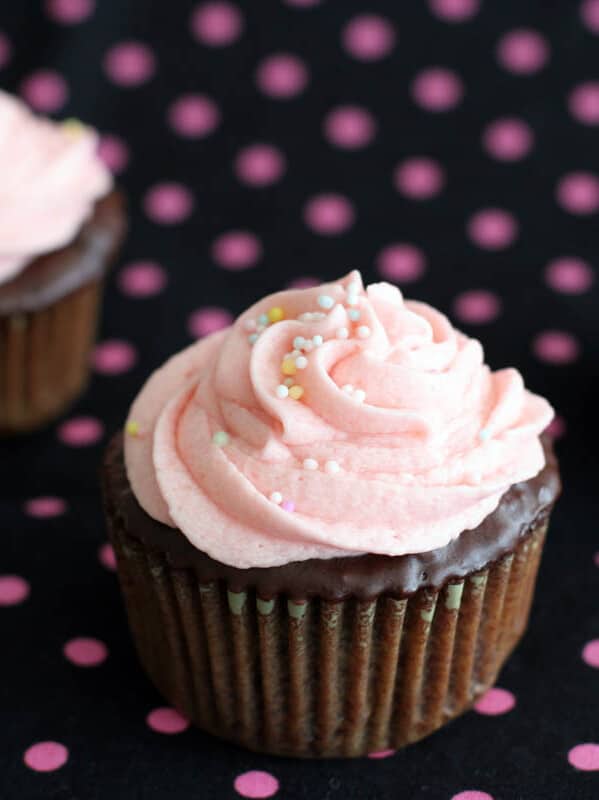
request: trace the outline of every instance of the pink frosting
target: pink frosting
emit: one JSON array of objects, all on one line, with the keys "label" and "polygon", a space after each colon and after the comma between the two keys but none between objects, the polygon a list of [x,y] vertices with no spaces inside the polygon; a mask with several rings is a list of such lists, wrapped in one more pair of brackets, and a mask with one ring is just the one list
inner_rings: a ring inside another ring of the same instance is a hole
[{"label": "pink frosting", "polygon": [[[514,368],[493,372],[484,364],[481,344],[454,329],[446,317],[422,302],[404,301],[398,289],[383,282],[364,289],[357,271],[339,282],[275,294],[254,305],[229,328],[204,339],[175,356],[149,378],[131,409],[125,442],[126,469],[132,488],[142,507],[155,519],[180,529],[193,545],[219,561],[242,568],[277,565],[299,560],[368,553],[399,555],[442,547],[466,529],[474,528],[495,509],[502,495],[514,483],[532,478],[545,464],[539,435],[551,420],[553,411],[545,400],[528,392]],[[282,362],[299,364],[291,380],[304,389],[301,399],[278,396],[285,393]],[[263,327],[260,316],[281,307],[286,318]],[[295,338],[313,339],[317,341],[293,352]]]},{"label": "pink frosting", "polygon": [[83,223],[91,213],[96,200],[108,192],[113,184],[110,174],[97,155],[97,137],[94,131],[77,123],[62,125],[36,116],[19,100],[0,90],[0,284],[9,280],[21,271],[33,257],[64,246],[73,239]]}]

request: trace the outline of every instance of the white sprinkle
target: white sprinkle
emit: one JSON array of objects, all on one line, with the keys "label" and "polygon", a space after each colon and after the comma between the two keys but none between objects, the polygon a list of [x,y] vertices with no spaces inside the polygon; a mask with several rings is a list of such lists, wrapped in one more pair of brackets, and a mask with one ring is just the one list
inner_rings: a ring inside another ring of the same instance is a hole
[{"label": "white sprinkle", "polygon": [[253,319],[246,319],[244,323],[244,329],[249,332],[254,331],[255,331],[256,327],[256,321]]},{"label": "white sprinkle", "polygon": [[360,285],[357,281],[353,281],[348,285],[347,289],[347,293],[350,295],[354,295],[359,294],[359,293],[361,289]]},{"label": "white sprinkle", "polygon": [[346,327],[342,327],[337,330],[335,336],[336,334],[336,338],[341,339],[347,339],[349,335],[349,331]]},{"label": "white sprinkle", "polygon": [[300,356],[296,358],[295,363],[297,369],[304,369],[308,366],[308,361],[306,357],[304,356]]},{"label": "white sprinkle", "polygon": [[299,349],[301,349],[305,342],[305,341],[304,337],[298,336],[294,338],[293,343],[294,348]]},{"label": "white sprinkle", "polygon": [[355,309],[349,309],[348,312],[348,316],[352,321],[356,321],[360,319],[361,313],[359,310]]},{"label": "white sprinkle", "polygon": [[491,435],[491,432],[486,428],[482,428],[479,432],[479,437],[482,441],[486,441],[490,439]]},{"label": "white sprinkle", "polygon": [[371,334],[371,329],[367,326],[363,325],[358,327],[356,332],[358,336],[360,339],[364,339],[369,338]]},{"label": "white sprinkle", "polygon": [[277,491],[273,491],[270,496],[270,500],[277,505],[281,505],[283,498],[283,494]]},{"label": "white sprinkle", "polygon": [[353,394],[354,390],[354,386],[351,384],[346,384],[342,386],[342,391],[350,395]]},{"label": "white sprinkle", "polygon": [[301,356],[302,354],[301,350],[297,349],[294,349],[290,354],[290,358],[296,359],[297,358]]},{"label": "white sprinkle", "polygon": [[290,378],[286,378],[283,383],[287,387],[291,387],[295,382],[293,378],[289,377]]},{"label": "white sprinkle", "polygon": [[341,469],[337,461],[333,460],[327,460],[324,466],[325,472],[332,475],[338,473]]},{"label": "white sprinkle", "polygon": [[359,403],[363,403],[366,397],[366,394],[364,390],[358,389],[354,391],[353,395],[353,399],[354,399]]},{"label": "white sprinkle", "polygon": [[315,459],[311,458],[308,458],[304,459],[303,464],[304,469],[311,470],[313,471],[318,469],[318,463]]},{"label": "white sprinkle", "polygon": [[356,306],[358,303],[358,296],[353,294],[352,295],[348,295],[346,301],[349,306]]},{"label": "white sprinkle", "polygon": [[323,335],[316,335],[312,337],[312,342],[315,347],[319,347],[323,344],[324,340],[322,336]]},{"label": "white sprinkle", "polygon": [[251,345],[255,344],[259,337],[259,333],[253,333],[248,336],[248,340]]},{"label": "white sprinkle", "polygon": [[284,399],[288,397],[289,391],[288,387],[283,384],[277,386],[276,390],[276,394],[280,399]]},{"label": "white sprinkle", "polygon": [[318,298],[318,305],[322,308],[327,309],[331,309],[334,304],[334,300],[331,296],[327,295],[320,295]]}]

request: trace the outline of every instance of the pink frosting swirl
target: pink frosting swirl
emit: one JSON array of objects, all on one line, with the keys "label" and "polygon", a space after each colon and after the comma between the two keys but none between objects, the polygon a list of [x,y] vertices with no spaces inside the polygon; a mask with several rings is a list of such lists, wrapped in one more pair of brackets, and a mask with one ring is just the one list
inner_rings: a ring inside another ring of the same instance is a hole
[{"label": "pink frosting swirl", "polygon": [[493,372],[484,364],[481,344],[454,329],[445,316],[421,302],[404,301],[398,289],[382,282],[364,289],[357,271],[339,282],[275,294],[254,305],[228,329],[188,347],[151,376],[131,408],[125,441],[125,460],[131,486],[140,504],[153,518],[180,529],[193,545],[219,561],[239,567],[271,566],[306,559],[372,553],[398,555],[435,549],[483,521],[512,484],[533,477],[545,464],[539,436],[553,416],[547,401],[528,392],[514,368]]},{"label": "pink frosting swirl", "polygon": [[19,100],[0,90],[0,284],[9,280],[21,271],[33,257],[64,246],[73,239],[83,223],[91,213],[96,200],[110,191],[112,181],[110,174],[97,155],[97,137],[94,131],[77,123],[58,124],[36,116]]}]

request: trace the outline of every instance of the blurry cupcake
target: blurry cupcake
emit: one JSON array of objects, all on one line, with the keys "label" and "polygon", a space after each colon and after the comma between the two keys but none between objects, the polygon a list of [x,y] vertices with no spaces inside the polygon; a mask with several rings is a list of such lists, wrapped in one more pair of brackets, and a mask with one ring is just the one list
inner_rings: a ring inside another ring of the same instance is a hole
[{"label": "blurry cupcake", "polygon": [[59,124],[33,115],[21,101],[0,91],[0,320],[0,434],[34,429],[61,413],[81,391],[87,379],[90,348],[93,344],[105,273],[124,235],[125,220],[122,196],[112,187],[112,177],[98,156],[96,132],[74,120]]},{"label": "blurry cupcake", "polygon": [[229,328],[188,347],[152,375],[133,404],[124,434],[111,442],[103,471],[107,517],[132,632],[143,667],[168,701],[205,730],[258,751],[300,756],[353,756],[401,746],[425,736],[468,708],[490,685],[525,629],[550,511],[559,492],[559,476],[550,445],[539,437],[553,416],[547,401],[526,391],[519,373],[511,368],[492,373],[484,363],[481,344],[455,330],[442,314],[421,302],[406,301],[391,284],[364,286],[356,271],[339,282],[275,294],[254,305]]}]

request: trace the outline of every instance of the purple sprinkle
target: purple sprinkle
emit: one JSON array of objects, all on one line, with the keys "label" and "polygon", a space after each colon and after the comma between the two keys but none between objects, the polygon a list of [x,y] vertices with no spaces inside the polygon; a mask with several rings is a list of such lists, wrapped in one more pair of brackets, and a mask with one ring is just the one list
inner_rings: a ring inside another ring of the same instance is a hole
[{"label": "purple sprinkle", "polygon": [[286,500],[281,504],[282,509],[291,512],[295,511],[295,503],[291,500]]}]

